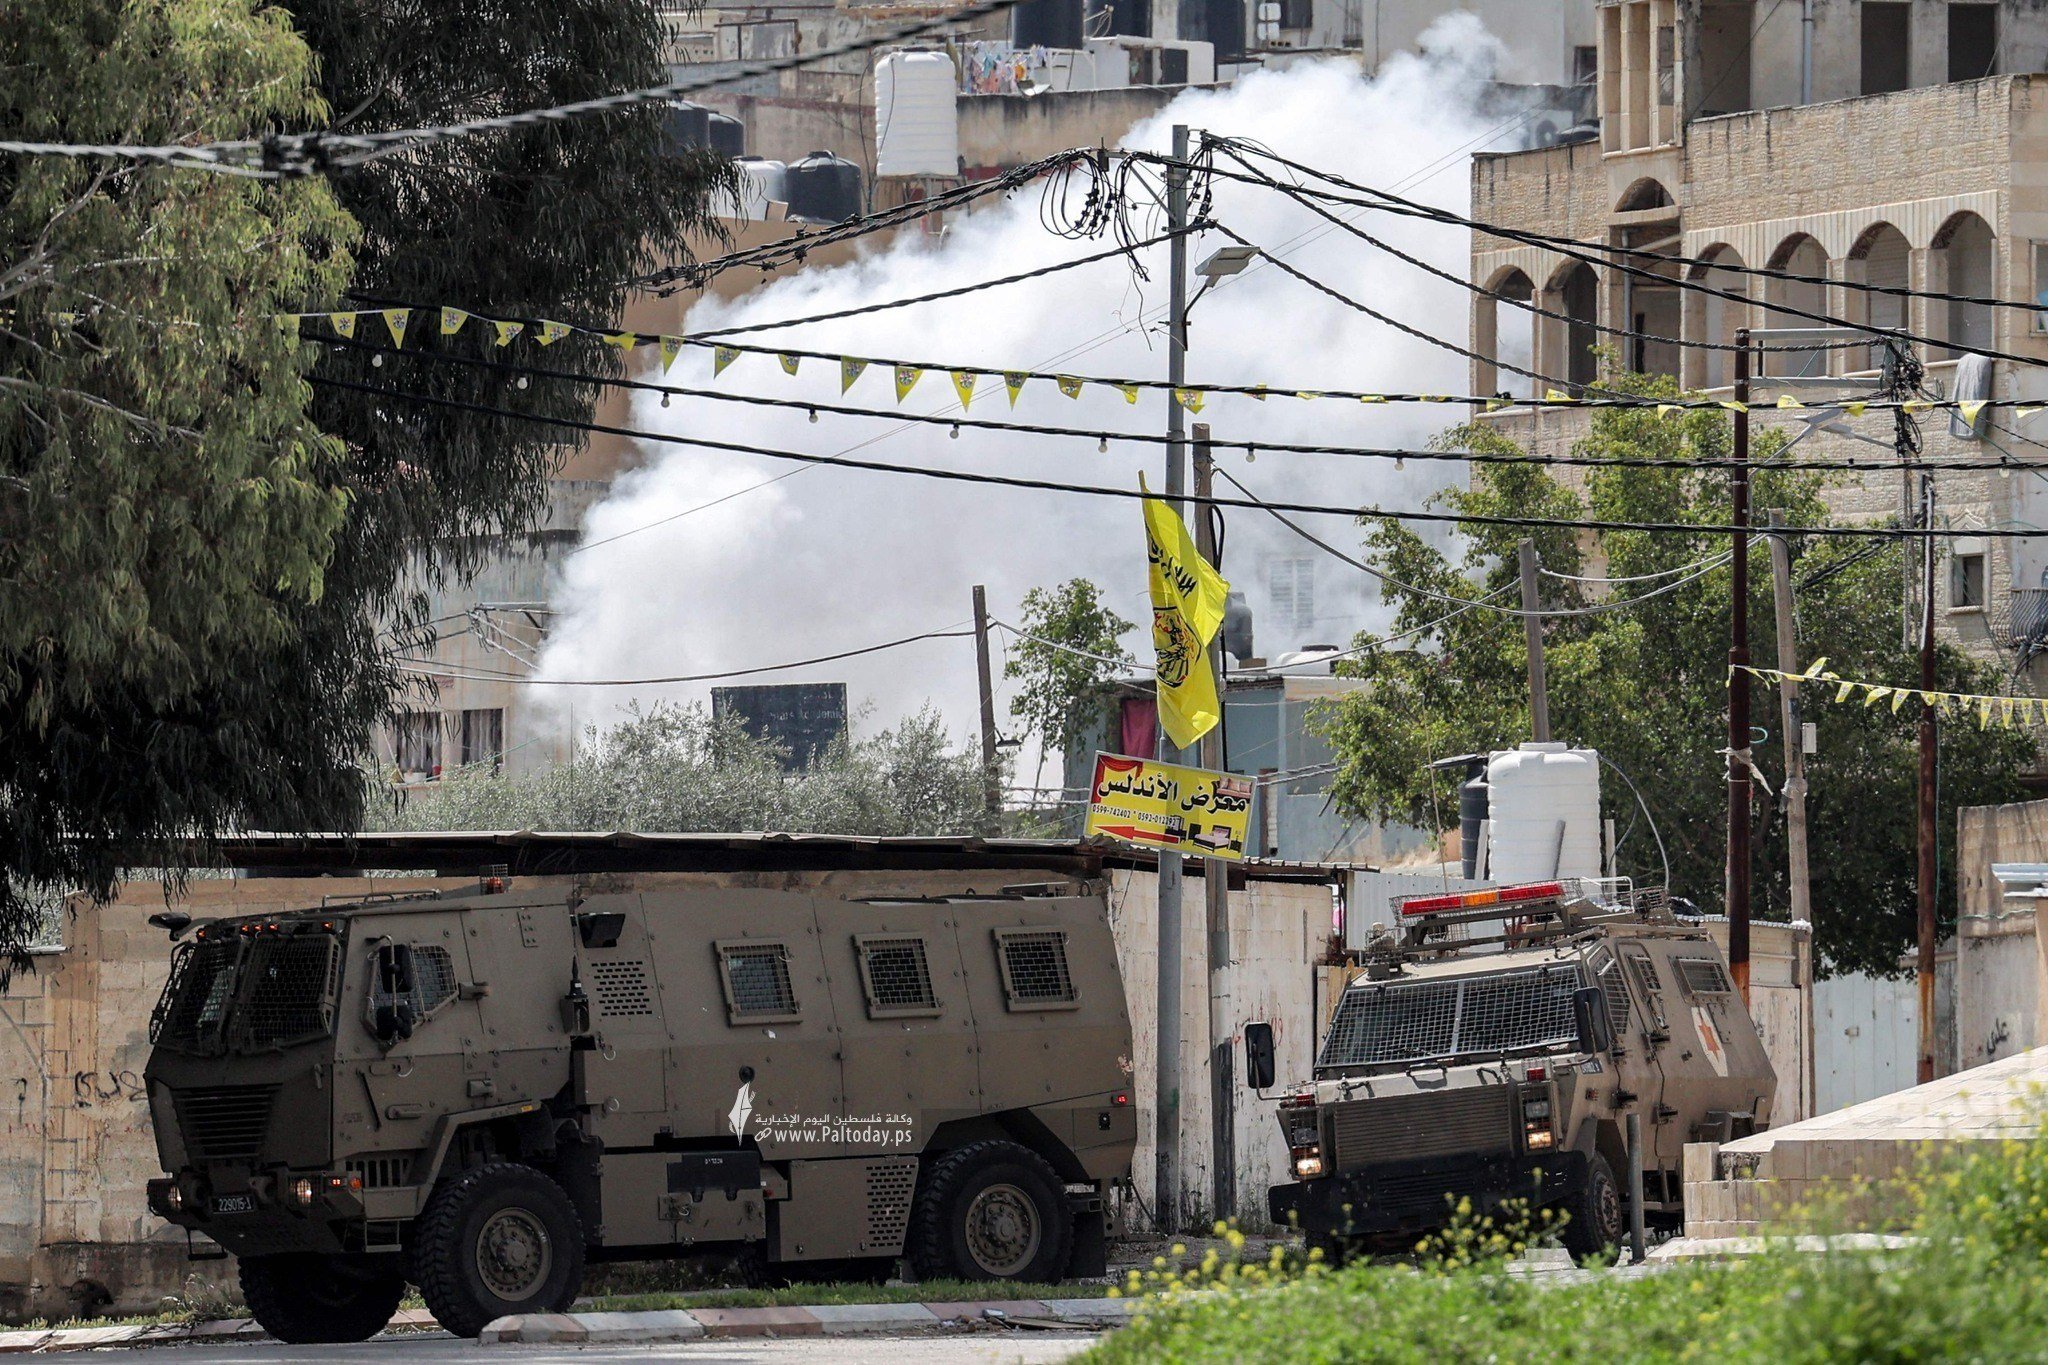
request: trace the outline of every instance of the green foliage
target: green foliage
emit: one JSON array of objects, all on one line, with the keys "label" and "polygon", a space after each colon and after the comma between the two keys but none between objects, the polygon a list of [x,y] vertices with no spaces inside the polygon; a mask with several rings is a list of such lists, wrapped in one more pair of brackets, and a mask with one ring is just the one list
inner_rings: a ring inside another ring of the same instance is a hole
[{"label": "green foliage", "polygon": [[[1706,905],[1719,902],[1724,863],[1727,630],[1732,575],[1725,565],[1636,606],[1545,621],[1551,724],[1556,738],[1597,748],[1639,784],[1669,853],[1672,891]],[[1409,646],[1365,654],[1341,668],[1374,684],[1325,709],[1320,721],[1339,756],[1336,798],[1349,813],[1430,824],[1433,758],[1510,746],[1529,735],[1524,634],[1519,619],[1389,588],[1396,632],[1422,628]],[[1808,761],[1813,904],[1819,950],[1832,969],[1891,973],[1914,932],[1914,709],[1835,704],[1822,689],[1806,689],[1806,715],[1820,725],[1820,755]],[[1901,546],[1811,536],[1792,541],[1802,665],[1822,655],[1839,675],[1899,684],[1917,679],[1917,657],[1900,639]],[[1538,465],[1476,465],[1470,488],[1439,493],[1436,503],[1463,513],[1724,525],[1730,514],[1725,473],[1679,468],[1600,468],[1572,489]],[[1450,597],[1515,603],[1517,527],[1469,526],[1460,560],[1391,519],[1367,519],[1366,549],[1394,579]],[[2019,799],[2018,773],[2035,751],[2026,732],[1945,723],[1940,733],[1942,863],[1950,866],[1957,806]],[[1537,529],[1542,567],[1560,575],[1628,577],[1665,572],[1727,554],[1726,535],[1611,532],[1594,538]],[[1574,452],[1593,457],[1725,458],[1731,448],[1723,414],[1696,410],[1675,421],[1644,410],[1604,410]],[[1783,818],[1759,788],[1753,826],[1756,913],[1783,918],[1788,908]],[[1752,481],[1752,506],[1783,511],[1787,525],[1827,524],[1818,477],[1782,468],[1758,470]],[[1662,863],[1629,789],[1610,775],[1602,791],[1622,833],[1622,871],[1641,880],[1662,881]],[[1751,658],[1766,666],[1777,661],[1768,556],[1759,536],[1750,563]],[[1783,788],[1777,690],[1751,682],[1752,717],[1770,737],[1752,750],[1773,793]],[[1937,663],[1938,687],[1967,693],[2000,691],[1998,673],[1943,645]],[[1544,578],[1542,605],[1551,610],[1593,606],[1584,584]],[[1479,451],[1515,449],[1489,427],[1476,425],[1447,433],[1444,444]],[[1658,395],[1676,392],[1668,381],[1614,377],[1610,382]],[[1677,577],[1615,587],[1617,597],[1673,584]],[[1943,879],[1943,914],[1953,915],[1953,876]],[[1757,443],[1760,460],[1776,448],[1776,433]]]},{"label": "green foliage", "polygon": [[[562,452],[559,429],[306,387],[306,373],[560,417],[588,418],[596,386],[543,384],[510,391],[498,377],[422,358],[425,352],[479,346],[478,329],[444,340],[429,313],[415,316],[404,355],[373,369],[362,352],[296,343],[267,314],[400,300],[591,321],[618,316],[634,277],[686,254],[733,170],[707,153],[669,154],[657,108],[454,140],[333,175],[283,183],[56,158],[0,158],[0,762],[0,946],[19,945],[34,926],[19,891],[42,882],[108,895],[122,865],[188,866],[224,830],[352,828],[368,793],[356,760],[408,686],[395,657],[426,644],[424,585],[469,571],[491,553],[490,536],[537,529]],[[415,127],[565,102],[664,80],[659,14],[643,0],[305,0],[273,8],[242,0],[58,0],[8,6],[0,28],[0,102],[16,135],[57,141],[162,143],[259,135],[267,129]],[[565,339],[550,354],[568,368],[609,374],[622,363],[613,349]]]},{"label": "green foliage", "polygon": [[1022,601],[1022,632],[1037,639],[1017,638],[1003,677],[1017,684],[1009,708],[1041,741],[1041,770],[1046,753],[1063,753],[1095,734],[1108,684],[1119,673],[1120,639],[1134,627],[1105,606],[1100,589],[1089,579],[1076,578],[1053,588],[1032,588]]},{"label": "green foliage", "polygon": [[1602,1274],[1574,1284],[1501,1273],[1499,1260],[1415,1265],[1353,1265],[1334,1271],[1275,1277],[1263,1285],[1181,1284],[1158,1296],[1137,1321],[1084,1357],[1102,1365],[1191,1361],[1384,1362],[1654,1362],[1770,1361],[1780,1365],[1831,1365],[1835,1362],[2038,1361],[2048,1357],[2048,1140],[1980,1144],[1922,1174],[1907,1193],[1916,1237],[1886,1252],[1801,1250],[1794,1243],[1726,1261],[1680,1262],[1638,1279]]},{"label": "green foliage", "polygon": [[932,835],[972,832],[981,820],[983,792],[979,755],[951,747],[940,715],[928,708],[895,727],[864,738],[838,740],[803,771],[784,772],[779,749],[730,718],[715,721],[701,706],[655,708],[607,731],[590,730],[575,761],[524,777],[493,777],[487,767],[455,772],[384,817],[385,827],[411,829],[524,829],[695,832],[781,831],[876,835]]}]

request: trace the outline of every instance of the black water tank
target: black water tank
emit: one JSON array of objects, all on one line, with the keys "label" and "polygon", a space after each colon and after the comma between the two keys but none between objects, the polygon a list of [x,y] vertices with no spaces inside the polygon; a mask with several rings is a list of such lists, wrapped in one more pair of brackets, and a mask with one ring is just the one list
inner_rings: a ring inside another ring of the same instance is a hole
[{"label": "black water tank", "polygon": [[816,151],[788,166],[788,208],[790,216],[817,222],[837,223],[859,216],[862,208],[862,174],[856,163],[823,151]]},{"label": "black water tank", "polygon": [[708,112],[708,144],[713,151],[726,158],[736,158],[745,154],[745,129],[740,120],[715,112]]},{"label": "black water tank", "polygon": [[1085,0],[1026,0],[1012,9],[1011,38],[1013,47],[1026,49],[1036,46],[1064,49],[1079,49],[1083,47],[1083,16]]},{"label": "black water tank", "polygon": [[1206,7],[1206,39],[1213,44],[1214,61],[1219,64],[1238,61],[1244,56],[1245,34],[1246,0],[1208,0]]},{"label": "black water tank", "polygon": [[663,124],[669,154],[710,146],[709,120],[711,111],[693,103],[678,101],[669,105],[663,112]]},{"label": "black water tank", "polygon": [[1487,755],[1466,755],[1467,778],[1459,789],[1459,806],[1463,878],[1476,880],[1482,828],[1488,818],[1490,790],[1487,783]]}]

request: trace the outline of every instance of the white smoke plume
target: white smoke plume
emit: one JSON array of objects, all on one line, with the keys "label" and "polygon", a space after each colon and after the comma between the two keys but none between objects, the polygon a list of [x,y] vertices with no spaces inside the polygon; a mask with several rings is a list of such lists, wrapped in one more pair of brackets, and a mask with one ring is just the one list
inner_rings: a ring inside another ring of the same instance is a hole
[{"label": "white smoke plume", "polygon": [[[589,541],[624,536],[571,558],[556,602],[563,612],[541,663],[545,678],[635,678],[742,668],[809,657],[968,622],[971,584],[986,583],[993,615],[1014,622],[1025,591],[1081,575],[1095,579],[1127,620],[1145,622],[1143,534],[1135,502],[814,467],[639,533],[633,532],[798,468],[785,462],[648,443],[645,466],[621,479],[585,523]],[[1125,137],[1125,146],[1165,151],[1176,122],[1258,142],[1292,159],[1458,209],[1465,206],[1470,152],[1516,142],[1519,126],[1475,109],[1498,47],[1468,14],[1438,23],[1422,57],[1394,60],[1371,82],[1336,60],[1250,76],[1223,90],[1188,92]],[[1117,260],[945,302],[741,338],[802,349],[1113,377],[1164,377],[1164,245],[1146,251],[1147,283]],[[1464,392],[1467,362],[1347,309],[1272,268],[1254,268],[1203,296],[1191,315],[1189,382],[1267,384],[1276,388]],[[982,432],[872,420],[680,398],[666,408],[644,394],[634,417],[642,429],[915,465],[998,472],[1132,489],[1141,470],[1160,487],[1163,446]],[[708,299],[690,313],[692,331],[802,316],[1003,276],[1101,249],[1045,231],[1036,187],[953,222],[936,245],[913,234],[850,265],[781,278],[730,304]],[[1402,321],[1463,344],[1469,299],[1463,289],[1396,262],[1264,189],[1217,181],[1213,217],[1310,274]],[[1255,511],[1229,513],[1223,572],[1249,595],[1262,656],[1350,637],[1385,618],[1372,583]],[[880,725],[933,700],[963,737],[975,728],[973,642],[950,639],[749,681],[843,680]],[[1218,436],[1336,444],[1421,445],[1458,410],[1218,396],[1200,413]],[[1416,506],[1452,467],[1374,459],[1220,451],[1219,462],[1264,497],[1340,505]],[[972,401],[974,417],[1145,432],[1163,431],[1166,395],[1146,390],[1135,407],[1106,385],[1073,400],[1035,380],[1011,413],[1001,380],[989,376]],[[835,367],[813,359],[792,379],[767,355],[744,355],[716,381],[726,391],[893,408],[892,375],[872,366],[843,400]],[[1360,220],[1372,234],[1462,275],[1470,246],[1465,232],[1372,213]],[[705,697],[709,685],[576,690],[575,714],[586,721],[615,704]],[[957,412],[947,374],[929,371],[902,405],[906,411]],[[687,349],[671,373],[674,382],[701,387],[711,376],[710,353]],[[1353,526],[1325,516],[1312,527],[1345,547],[1359,542]],[[1228,240],[1212,234],[1190,248],[1194,261]],[[1150,637],[1137,630],[1125,647],[1143,652]]]}]

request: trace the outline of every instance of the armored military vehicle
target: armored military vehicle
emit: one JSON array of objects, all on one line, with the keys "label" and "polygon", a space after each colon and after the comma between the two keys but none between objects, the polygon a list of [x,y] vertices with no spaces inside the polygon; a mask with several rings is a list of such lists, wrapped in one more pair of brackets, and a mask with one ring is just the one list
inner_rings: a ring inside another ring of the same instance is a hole
[{"label": "armored military vehicle", "polygon": [[410,1281],[445,1328],[472,1337],[499,1315],[567,1308],[589,1261],[739,1250],[771,1276],[883,1275],[905,1254],[921,1277],[1046,1280],[1102,1271],[1106,1183],[1127,1173],[1136,1134],[1129,1088],[1130,1024],[1103,898],[1068,886],[891,902],[765,890],[667,889],[633,893],[512,888],[493,878],[471,893],[376,896],[278,917],[206,922],[181,943],[154,1018],[146,1081],[164,1177],[148,1186],[154,1212],[236,1253],[249,1307],[266,1329],[287,1342],[362,1340],[383,1327]]},{"label": "armored military vehicle", "polygon": [[[1673,916],[1660,893],[1636,893],[1621,884],[1555,881],[1406,899],[1398,904],[1400,927],[1368,950],[1365,971],[1344,990],[1334,1010],[1311,1083],[1282,1097],[1277,1108],[1297,1180],[1270,1189],[1270,1213],[1332,1254],[1412,1250],[1421,1236],[1444,1226],[1461,1200],[1482,1216],[1511,1201],[1568,1215],[1561,1240],[1582,1256],[1620,1243],[1625,1230],[1626,1118],[1639,1115],[1647,1218],[1680,1213],[1682,1150],[1689,1141],[1725,1140],[1766,1126],[1776,1077],[1720,950],[1699,925]],[[1252,1082],[1272,1085],[1270,1034],[1255,1025],[1247,1034]]]}]

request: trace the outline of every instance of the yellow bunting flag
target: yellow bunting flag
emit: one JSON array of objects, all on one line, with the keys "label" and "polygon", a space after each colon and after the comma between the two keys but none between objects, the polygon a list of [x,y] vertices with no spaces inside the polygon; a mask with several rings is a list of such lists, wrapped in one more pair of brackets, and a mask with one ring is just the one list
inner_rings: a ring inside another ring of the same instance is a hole
[{"label": "yellow bunting flag", "polygon": [[1867,709],[1895,691],[1892,687],[1877,685],[1871,685],[1866,690],[1865,705]]},{"label": "yellow bunting flag", "polygon": [[396,346],[402,346],[410,318],[410,310],[399,308],[381,310],[381,315]]},{"label": "yellow bunting flag", "polygon": [[1191,412],[1200,412],[1204,402],[1203,391],[1186,388],[1175,388],[1173,392],[1174,399],[1185,409]]},{"label": "yellow bunting flag", "polygon": [[1806,406],[1790,394],[1779,396],[1775,406],[1780,409],[1802,409]]},{"label": "yellow bunting flag", "polygon": [[963,412],[970,411],[978,376],[974,371],[955,370],[950,372],[950,377],[960,401]]},{"label": "yellow bunting flag", "polygon": [[2014,421],[2025,420],[2047,409],[2041,406],[2024,406],[2017,408],[2014,412]]},{"label": "yellow bunting flag", "polygon": [[1899,712],[1910,694],[1909,689],[1900,688],[1893,691],[1892,704],[1891,708],[1895,715]]},{"label": "yellow bunting flag", "polygon": [[1114,385],[1124,397],[1127,404],[1134,405],[1139,401],[1140,393],[1139,386],[1132,384],[1119,383]]},{"label": "yellow bunting flag", "polygon": [[737,348],[726,346],[715,346],[713,350],[714,366],[714,378],[719,375],[742,354]]},{"label": "yellow bunting flag", "polygon": [[1298,399],[1304,401],[1313,401],[1322,396],[1319,392],[1313,391],[1296,391],[1294,396]]},{"label": "yellow bunting flag", "polygon": [[1747,413],[1750,409],[1748,404],[1732,400],[1722,400],[1718,405],[1732,412],[1741,413]]},{"label": "yellow bunting flag", "polygon": [[492,324],[495,334],[496,345],[500,347],[506,346],[524,330],[524,324],[517,322],[501,320],[493,320]]},{"label": "yellow bunting flag", "polygon": [[865,360],[848,357],[842,357],[840,362],[842,394],[848,392],[870,363]]},{"label": "yellow bunting flag", "polygon": [[1070,399],[1078,399],[1083,389],[1083,383],[1081,379],[1069,376],[1057,376],[1056,381],[1057,387],[1062,394]]},{"label": "yellow bunting flag", "polygon": [[1249,395],[1257,401],[1264,402],[1268,396],[1268,390],[1267,386],[1262,385],[1254,387],[1251,391]]},{"label": "yellow bunting flag", "polygon": [[1543,401],[1547,403],[1575,403],[1580,400],[1571,395],[1555,389],[1550,389],[1546,393]]},{"label": "yellow bunting flag", "polygon": [[563,338],[573,330],[569,324],[554,321],[542,320],[537,325],[537,339],[540,345],[548,346]]},{"label": "yellow bunting flag", "polygon": [[1218,723],[1221,709],[1207,647],[1222,624],[1229,584],[1199,555],[1182,517],[1168,504],[1150,496],[1141,475],[1142,504],[1148,545],[1149,583],[1156,662],[1156,702],[1159,721],[1173,745],[1188,748]]},{"label": "yellow bunting flag", "polygon": [[356,335],[357,323],[357,314],[350,312],[338,312],[327,315],[336,333],[344,337],[352,338]]},{"label": "yellow bunting flag", "polygon": [[1003,377],[1008,394],[1011,408],[1015,408],[1020,394],[1029,378],[1028,374],[1015,372],[1004,372]]},{"label": "yellow bunting flag", "polygon": [[1974,426],[1986,405],[1984,400],[1958,402],[1958,410],[1967,425]]},{"label": "yellow bunting flag", "polygon": [[1659,403],[1656,408],[1657,415],[1661,418],[1669,417],[1683,413],[1685,409],[1681,404]]},{"label": "yellow bunting flag", "polygon": [[919,367],[897,363],[894,368],[894,383],[897,402],[901,402],[915,386],[924,371]]},{"label": "yellow bunting flag", "polygon": [[658,343],[662,369],[664,374],[671,368],[683,345],[683,339],[679,336],[663,334],[659,338]]},{"label": "yellow bunting flag", "polygon": [[439,310],[440,334],[444,336],[457,334],[469,319],[469,315],[464,310],[444,306]]},{"label": "yellow bunting flag", "polygon": [[606,344],[610,345],[629,353],[637,346],[639,338],[635,333],[628,331],[606,334],[602,337]]},{"label": "yellow bunting flag", "polygon": [[791,376],[796,376],[799,370],[801,357],[793,354],[778,353],[777,358],[778,363],[785,374]]},{"label": "yellow bunting flag", "polygon": [[[1374,394],[1363,394],[1358,397],[1360,402],[1366,404],[1383,404],[1389,401],[1384,395]],[[1505,400],[1491,400],[1500,402],[1503,407],[1507,405]]]},{"label": "yellow bunting flag", "polygon": [[1859,417],[1864,415],[1867,410],[1867,403],[1863,401],[1855,401],[1842,404],[1842,409],[1848,416]]},{"label": "yellow bunting flag", "polygon": [[1909,414],[1915,414],[1931,410],[1935,406],[1932,402],[1924,400],[1907,400],[1901,404],[1901,409]]}]

